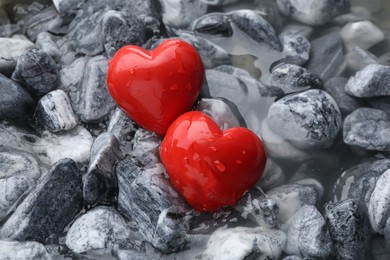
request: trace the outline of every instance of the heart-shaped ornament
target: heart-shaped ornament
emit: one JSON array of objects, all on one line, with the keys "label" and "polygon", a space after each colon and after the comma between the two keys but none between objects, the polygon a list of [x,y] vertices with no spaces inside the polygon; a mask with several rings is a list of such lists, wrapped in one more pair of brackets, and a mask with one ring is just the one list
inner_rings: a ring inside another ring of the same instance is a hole
[{"label": "heart-shaped ornament", "polygon": [[196,50],[189,44],[183,41],[174,39],[175,40],[166,40],[151,52],[137,46],[126,46],[120,49],[110,61],[107,74],[107,83],[108,89],[111,95],[116,102],[127,114],[131,118],[143,128],[156,132],[157,134],[164,135],[168,127],[177,117],[191,109],[199,94],[204,78],[204,68],[200,57]]},{"label": "heart-shaped ornament", "polygon": [[199,211],[207,211],[211,212],[225,206],[234,205],[246,191],[256,184],[263,172],[266,161],[264,146],[258,136],[248,129],[239,127],[221,131],[213,120],[208,116],[198,111],[193,111],[184,114],[175,120],[169,128],[160,147],[160,158],[166,169],[172,184],[175,188],[193,208]]}]

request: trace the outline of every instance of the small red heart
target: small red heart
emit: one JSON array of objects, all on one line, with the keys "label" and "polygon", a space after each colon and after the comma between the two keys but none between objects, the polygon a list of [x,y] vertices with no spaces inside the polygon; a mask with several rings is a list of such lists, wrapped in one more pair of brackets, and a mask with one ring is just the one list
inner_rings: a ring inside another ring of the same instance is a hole
[{"label": "small red heart", "polygon": [[110,94],[117,103],[128,115],[132,119],[145,129],[153,131],[161,135],[164,135],[168,127],[177,117],[191,109],[200,91],[204,77],[204,68],[200,57],[196,50],[189,44],[183,41],[174,39],[176,40],[166,40],[153,51],[149,51],[137,46],[126,46],[120,49],[114,56],[109,63],[107,75],[107,83]]},{"label": "small red heart", "polygon": [[213,120],[208,116],[198,111],[193,111],[184,114],[175,120],[169,128],[160,147],[160,158],[166,169],[172,184],[193,208],[199,211],[214,211],[222,207],[235,204],[250,187],[254,186],[263,173],[266,161],[266,156],[263,144],[256,134],[245,128],[239,127],[221,131]]}]

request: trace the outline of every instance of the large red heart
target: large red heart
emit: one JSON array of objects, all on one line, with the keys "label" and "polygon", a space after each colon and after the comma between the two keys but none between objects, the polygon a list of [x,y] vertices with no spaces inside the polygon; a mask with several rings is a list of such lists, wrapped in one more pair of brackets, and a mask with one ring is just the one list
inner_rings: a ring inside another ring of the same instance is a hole
[{"label": "large red heart", "polygon": [[250,130],[239,127],[221,131],[213,120],[208,116],[198,111],[193,111],[182,115],[171,124],[160,146],[160,158],[166,169],[172,184],[193,208],[199,211],[214,211],[222,207],[235,204],[249,188],[256,184],[263,172],[266,161],[266,154],[261,140]]},{"label": "large red heart", "polygon": [[149,51],[137,46],[126,46],[120,49],[110,61],[107,74],[107,81],[108,89],[111,95],[117,103],[128,115],[132,119],[145,129],[153,131],[161,135],[164,135],[168,127],[177,117],[191,109],[200,91],[204,77],[204,68],[200,57],[196,50],[189,44],[180,40],[166,40],[153,51]]}]

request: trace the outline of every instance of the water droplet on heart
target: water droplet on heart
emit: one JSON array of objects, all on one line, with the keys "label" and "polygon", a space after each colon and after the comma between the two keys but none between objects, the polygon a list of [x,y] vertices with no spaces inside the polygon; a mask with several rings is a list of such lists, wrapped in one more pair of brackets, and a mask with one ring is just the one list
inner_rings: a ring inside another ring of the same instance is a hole
[{"label": "water droplet on heart", "polygon": [[178,89],[178,85],[177,84],[173,84],[170,86],[170,90],[175,91]]},{"label": "water droplet on heart", "polygon": [[238,159],[237,160],[236,158],[235,163],[240,165],[241,163],[242,165],[242,161]]},{"label": "water droplet on heart", "polygon": [[136,71],[132,68],[131,69],[130,67],[129,72],[132,76],[135,72]]},{"label": "water droplet on heart", "polygon": [[132,84],[132,82],[130,79],[126,84],[127,88],[130,88]]},{"label": "water droplet on heart", "polygon": [[215,152],[217,151],[217,147],[215,146],[211,146],[209,147],[210,149],[211,150]]},{"label": "water droplet on heart", "polygon": [[222,173],[223,172],[225,172],[226,168],[226,167],[223,163],[218,160],[215,160],[214,163],[215,166],[218,170],[219,171]]},{"label": "water droplet on heart", "polygon": [[245,155],[246,153],[245,149],[244,151],[243,149],[242,154]]},{"label": "water droplet on heart", "polygon": [[210,142],[214,142],[215,140],[215,138],[204,138],[204,140]]},{"label": "water droplet on heart", "polygon": [[185,163],[188,164],[189,164],[189,160],[188,157],[185,157],[183,158]]},{"label": "water droplet on heart", "polygon": [[190,91],[191,89],[192,91],[192,85],[193,84],[190,83],[186,84],[185,88]]}]

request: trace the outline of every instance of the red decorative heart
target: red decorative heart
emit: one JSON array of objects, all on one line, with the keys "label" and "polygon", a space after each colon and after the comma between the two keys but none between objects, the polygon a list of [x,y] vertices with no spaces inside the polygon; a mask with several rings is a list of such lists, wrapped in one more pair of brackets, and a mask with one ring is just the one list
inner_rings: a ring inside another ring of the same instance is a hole
[{"label": "red decorative heart", "polygon": [[161,135],[164,135],[168,127],[177,117],[191,109],[200,91],[204,77],[204,68],[200,57],[195,49],[189,44],[180,40],[166,40],[153,51],[148,51],[137,46],[126,46],[120,49],[114,56],[109,63],[107,78],[108,89],[111,95],[117,103],[128,115],[132,119],[144,128],[155,132]]},{"label": "red decorative heart", "polygon": [[266,154],[261,140],[250,130],[239,127],[221,131],[213,120],[208,116],[198,111],[194,111],[184,114],[175,120],[169,128],[160,147],[160,158],[166,168],[172,184],[175,188],[193,208],[199,211],[214,211],[222,207],[235,204],[250,187],[254,186],[263,173],[266,161]]}]

